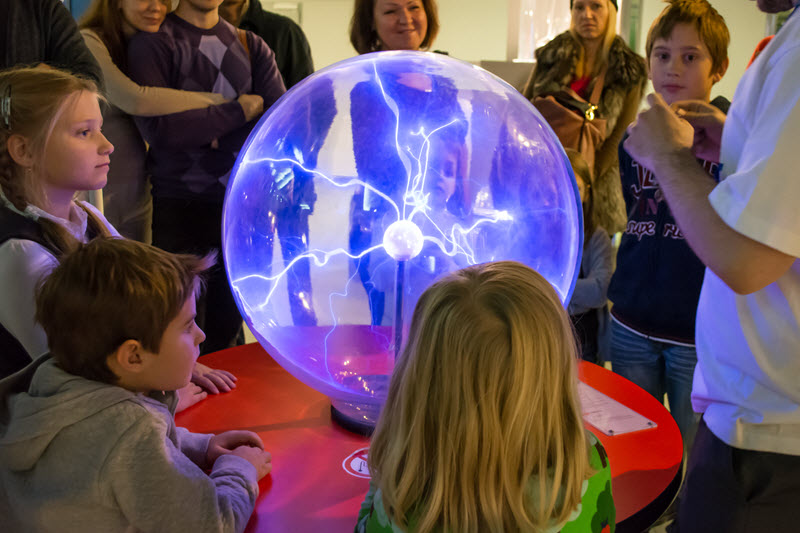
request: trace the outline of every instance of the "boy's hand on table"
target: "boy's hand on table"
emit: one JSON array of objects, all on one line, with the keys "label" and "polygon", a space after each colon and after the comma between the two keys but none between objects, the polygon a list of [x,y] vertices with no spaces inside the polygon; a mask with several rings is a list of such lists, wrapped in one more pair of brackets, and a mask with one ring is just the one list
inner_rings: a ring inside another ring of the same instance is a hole
[{"label": "boy's hand on table", "polygon": [[252,464],[257,469],[257,479],[259,480],[266,476],[272,469],[271,454],[259,448],[247,446],[240,446],[232,451],[231,454],[243,458]]},{"label": "boy's hand on table", "polygon": [[720,162],[720,154],[721,138],[726,116],[721,110],[707,102],[698,100],[686,100],[673,103],[672,108],[676,111],[677,115],[690,123],[694,128],[695,132],[693,152],[697,157],[710,161]]},{"label": "boy's hand on table", "polygon": [[683,152],[690,153],[694,140],[695,131],[691,124],[682,118],[672,109],[666,103],[660,95],[654,93],[647,96],[647,102],[651,108],[640,113],[628,129],[629,136],[625,142],[624,147],[634,160],[655,173],[664,161]]},{"label": "boy's hand on table", "polygon": [[196,361],[191,378],[192,383],[198,385],[207,391],[212,394],[217,394],[220,392],[228,392],[236,387],[235,383],[237,379],[234,375],[227,371],[219,369],[213,369]]},{"label": "boy's hand on table", "polygon": [[209,442],[206,455],[207,460],[209,464],[213,464],[219,456],[228,454],[239,447],[254,447],[263,451],[264,446],[262,440],[256,433],[245,430],[231,430],[212,436]]},{"label": "boy's hand on table", "polygon": [[251,431],[241,430],[232,430],[213,436],[209,442],[207,453],[208,464],[213,464],[220,456],[228,454],[235,455],[244,459],[251,463],[257,469],[257,479],[261,479],[271,471],[271,454],[263,449],[263,443],[259,436]]},{"label": "boy's hand on table", "polygon": [[176,413],[184,410],[207,398],[207,392],[197,385],[191,382],[183,388],[177,390],[176,392],[178,396],[178,402],[176,408]]}]

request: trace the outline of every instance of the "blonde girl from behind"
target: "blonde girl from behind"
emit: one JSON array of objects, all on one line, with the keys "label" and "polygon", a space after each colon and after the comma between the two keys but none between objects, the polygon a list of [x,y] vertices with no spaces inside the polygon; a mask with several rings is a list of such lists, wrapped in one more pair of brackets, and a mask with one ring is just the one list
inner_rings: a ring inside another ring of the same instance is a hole
[{"label": "blonde girl from behind", "polygon": [[598,442],[584,431],[577,395],[576,344],[570,321],[554,289],[540,274],[517,262],[496,262],[465,268],[432,285],[417,302],[407,342],[393,372],[387,400],[372,440],[368,459],[372,482],[355,531],[473,532],[544,531],[613,531],[614,515],[607,458]]}]

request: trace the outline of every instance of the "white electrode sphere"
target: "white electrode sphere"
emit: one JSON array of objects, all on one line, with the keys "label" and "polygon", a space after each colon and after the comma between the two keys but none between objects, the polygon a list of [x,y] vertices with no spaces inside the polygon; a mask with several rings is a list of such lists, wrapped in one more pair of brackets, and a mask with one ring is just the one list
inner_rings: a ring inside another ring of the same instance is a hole
[{"label": "white electrode sphere", "polygon": [[398,220],[389,225],[384,234],[383,241],[384,248],[390,257],[397,261],[406,261],[415,257],[420,253],[423,247],[424,239],[424,235],[417,225],[408,220]]},{"label": "white electrode sphere", "polygon": [[551,282],[566,306],[579,271],[582,246],[582,210],[569,163],[557,138],[529,101],[512,87],[479,67],[439,54],[419,52],[379,52],[348,59],[313,74],[287,92],[261,119],[242,149],[228,183],[223,216],[223,256],[232,291],[247,324],[262,345],[289,373],[330,397],[335,407],[353,419],[375,422],[399,348],[407,334],[415,304],[424,290],[440,277],[468,265],[497,260],[515,260],[531,266]]}]

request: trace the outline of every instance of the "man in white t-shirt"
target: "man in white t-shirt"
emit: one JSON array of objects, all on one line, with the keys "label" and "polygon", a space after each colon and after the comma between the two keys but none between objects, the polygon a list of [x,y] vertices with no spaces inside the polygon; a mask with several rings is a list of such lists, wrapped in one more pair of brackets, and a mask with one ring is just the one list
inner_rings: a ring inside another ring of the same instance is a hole
[{"label": "man in white t-shirt", "polygon": [[[639,115],[624,148],[645,167],[658,170],[659,181],[667,201],[690,246],[707,267],[697,314],[696,341],[698,356],[692,395],[693,408],[704,415],[690,458],[678,522],[681,533],[692,532],[768,531],[775,533],[800,529],[793,515],[800,501],[800,260],[800,28],[800,14],[794,13],[740,80],[728,116],[700,102],[679,102],[669,108],[657,94],[648,96],[651,108]],[[757,0],[760,10],[772,13],[796,8],[800,0]],[[698,157],[722,162],[721,181],[717,186],[696,161]]]}]

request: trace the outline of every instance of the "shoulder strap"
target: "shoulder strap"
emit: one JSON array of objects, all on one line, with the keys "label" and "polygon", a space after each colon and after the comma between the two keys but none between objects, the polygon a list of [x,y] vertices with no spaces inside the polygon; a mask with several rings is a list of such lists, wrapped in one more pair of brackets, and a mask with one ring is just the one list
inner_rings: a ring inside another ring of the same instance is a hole
[{"label": "shoulder strap", "polygon": [[599,102],[603,87],[606,74],[607,72],[608,66],[607,63],[596,79],[593,90],[590,96],[589,102],[596,106]]},{"label": "shoulder strap", "polygon": [[244,48],[249,60],[251,59],[249,47],[247,40],[246,31],[242,29],[237,28],[238,39]]},{"label": "shoulder strap", "polygon": [[91,210],[87,207],[86,203],[82,201],[79,201],[75,204],[87,214],[86,241],[90,241],[95,238],[102,236],[108,232],[103,232],[104,228],[97,225],[102,223]]}]

